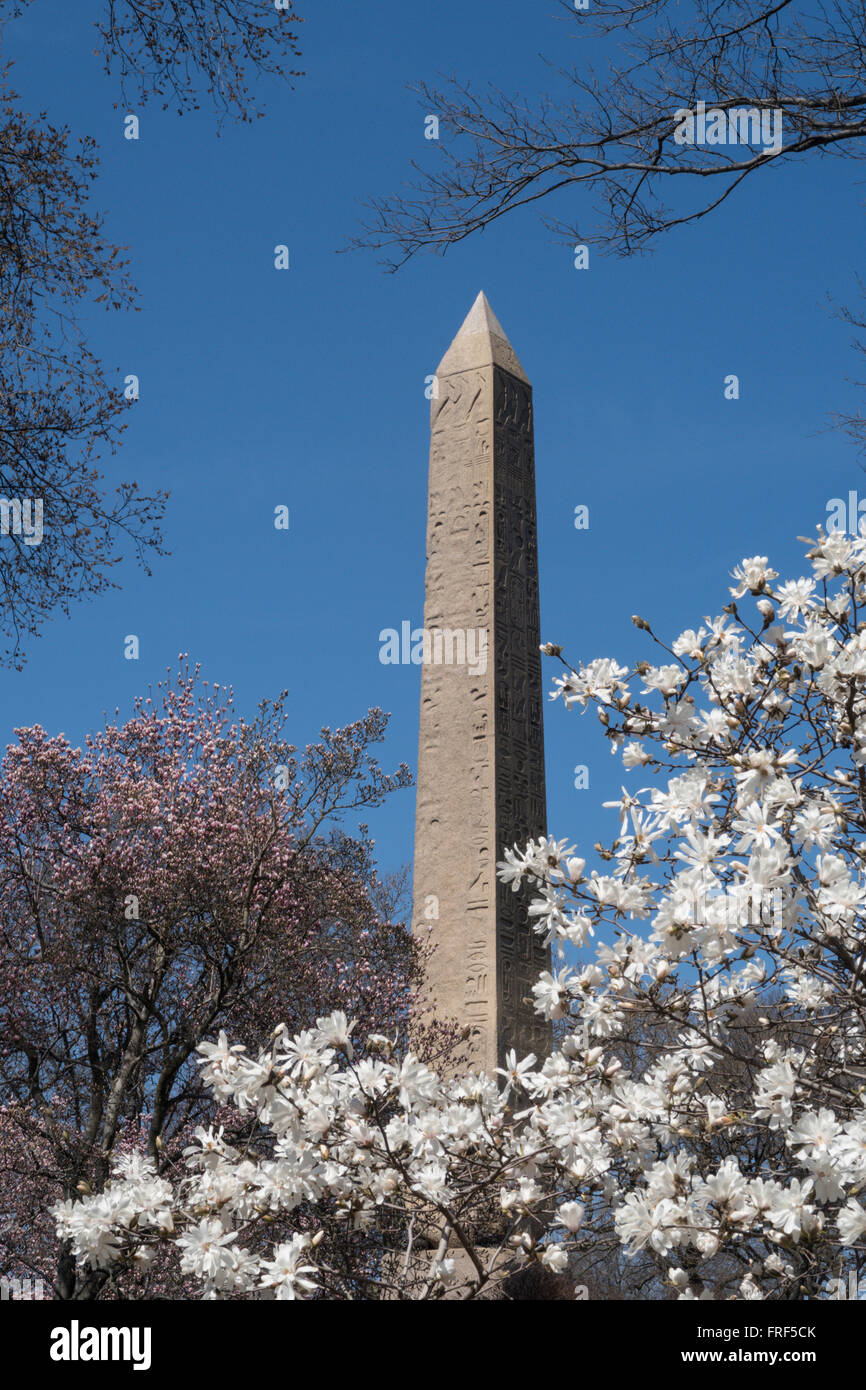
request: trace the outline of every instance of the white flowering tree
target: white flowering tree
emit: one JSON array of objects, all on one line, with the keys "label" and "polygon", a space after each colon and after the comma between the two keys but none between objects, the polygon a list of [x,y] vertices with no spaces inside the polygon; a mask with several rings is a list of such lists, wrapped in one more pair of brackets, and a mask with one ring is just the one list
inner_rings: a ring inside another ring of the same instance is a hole
[{"label": "white flowering tree", "polygon": [[[534,988],[537,1012],[558,1023],[559,1049],[545,1059],[511,1057],[499,1077],[465,1074],[442,1078],[380,1036],[354,1040],[347,1017],[335,1012],[292,1039],[279,1027],[257,1058],[221,1038],[200,1048],[204,1076],[219,1098],[249,1116],[249,1141],[234,1149],[217,1133],[200,1131],[179,1172],[127,1155],[106,1190],[56,1207],[57,1226],[80,1260],[106,1272],[169,1247],[208,1297],[434,1298],[483,1296],[522,1268],[561,1272],[614,1231],[625,1253],[656,1265],[655,1297],[832,1298],[839,1280],[859,1277],[866,1232],[866,1020],[864,1014],[866,867],[866,540],[819,532],[810,549],[811,577],[782,582],[763,556],[741,562],[726,610],[665,646],[638,617],[662,655],[631,670],[606,659],[563,670],[554,693],[569,709],[593,707],[636,787],[619,801],[620,831],[592,872],[564,841],[543,840],[506,852],[500,877],[535,889],[530,915],[556,959]],[[295,1235],[268,1241],[274,1215],[292,1215]]]}]

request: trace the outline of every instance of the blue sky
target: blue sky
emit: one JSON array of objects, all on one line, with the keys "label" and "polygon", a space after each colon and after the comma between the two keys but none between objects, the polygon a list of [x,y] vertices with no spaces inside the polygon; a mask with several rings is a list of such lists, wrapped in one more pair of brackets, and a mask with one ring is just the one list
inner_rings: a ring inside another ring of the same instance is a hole
[{"label": "blue sky", "polygon": [[[94,319],[91,340],[114,371],[139,375],[142,389],[120,454],[104,472],[172,490],[165,533],[170,552],[146,579],[130,560],[117,570],[123,588],[58,618],[32,646],[26,670],[0,676],[0,734],[36,722],[75,741],[162,676],[182,650],[203,665],[206,678],[234,685],[238,705],[251,714],[260,698],[289,687],[290,736],[298,745],[378,704],[393,714],[383,762],[416,764],[420,668],[379,663],[379,630],[422,621],[429,406],[423,386],[482,287],[534,383],[543,637],[561,642],[572,660],[612,654],[625,663],[652,650],[629,620],[638,610],[670,637],[728,601],[726,574],[743,555],[768,552],[781,573],[800,573],[798,536],[813,533],[831,498],[866,486],[853,446],[827,428],[827,411],[856,407],[859,362],[826,297],[856,304],[865,218],[857,165],[838,160],[771,169],[713,216],[664,239],[654,255],[626,262],[594,253],[585,272],[530,212],[502,222],[441,258],[421,257],[392,277],[368,253],[336,254],[357,228],[361,199],[394,190],[407,176],[410,157],[436,161],[408,81],[451,72],[532,94],[551,81],[538,54],[565,63],[585,56],[558,6],[505,0],[438,0],[435,9],[388,0],[364,6],[310,6],[302,33],[304,77],[295,88],[266,83],[267,118],[217,133],[214,116],[141,111],[140,141],[125,141],[116,90],[92,53],[94,4],[38,0],[6,33],[6,56],[16,59],[13,83],[29,105],[101,143],[103,168],[93,194],[112,239],[128,245],[142,313]],[[599,808],[624,780],[593,719],[546,709],[549,828],[584,845],[615,834],[616,816]],[[383,869],[411,861],[415,792],[402,792],[370,820]],[[291,271],[273,270],[274,244],[290,246]],[[140,660],[124,660],[123,637],[140,636]],[[290,531],[273,530],[276,505],[290,507]],[[740,400],[724,400],[724,376],[739,375]],[[590,530],[574,530],[574,507],[590,506]],[[590,767],[589,790],[573,789],[575,764]]]}]

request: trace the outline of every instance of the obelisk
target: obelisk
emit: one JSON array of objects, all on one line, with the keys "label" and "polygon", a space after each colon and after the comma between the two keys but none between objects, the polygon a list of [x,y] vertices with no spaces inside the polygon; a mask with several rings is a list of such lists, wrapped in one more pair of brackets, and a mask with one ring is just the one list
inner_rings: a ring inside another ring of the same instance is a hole
[{"label": "obelisk", "polygon": [[[508,1049],[542,1056],[550,1049],[550,1029],[534,1011],[530,989],[550,958],[529,925],[527,895],[497,881],[496,866],[506,848],[544,834],[546,827],[532,392],[529,381],[484,294],[480,293],[438,368],[432,383],[427,555],[414,869],[414,931],[431,934],[434,946],[426,983],[436,1016],[455,1019],[471,1030],[468,1045],[472,1065],[489,1071],[502,1063]],[[460,633],[468,660],[458,663]]]}]

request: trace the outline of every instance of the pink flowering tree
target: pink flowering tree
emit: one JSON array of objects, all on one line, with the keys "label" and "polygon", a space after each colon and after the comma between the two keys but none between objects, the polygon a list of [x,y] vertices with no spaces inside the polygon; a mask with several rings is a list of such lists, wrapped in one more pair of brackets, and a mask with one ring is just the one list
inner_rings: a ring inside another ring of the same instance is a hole
[{"label": "pink flowering tree", "polygon": [[[283,739],[284,701],[263,704],[252,723],[235,714],[230,694],[186,670],[137,703],[132,719],[112,722],[77,748],[37,727],[21,729],[3,757],[0,800],[0,1273],[37,1276],[61,1298],[94,1296],[105,1275],[76,1264],[67,1241],[59,1245],[47,1208],[59,1199],[102,1187],[118,1154],[134,1149],[172,1162],[198,1124],[219,1118],[219,1106],[200,1080],[195,1048],[222,1028],[250,1044],[269,1034],[277,1017],[297,1028],[335,1002],[344,1004],[369,1029],[401,1035],[413,986],[417,956],[405,927],[387,919],[388,888],[376,876],[366,829],[349,835],[339,818],[363,812],[412,780],[405,766],[388,776],[371,753],[385,732],[386,716],[376,709],[342,730],[323,729],[319,741],[300,754]],[[241,1135],[249,1119],[233,1111],[229,1131]]]}]

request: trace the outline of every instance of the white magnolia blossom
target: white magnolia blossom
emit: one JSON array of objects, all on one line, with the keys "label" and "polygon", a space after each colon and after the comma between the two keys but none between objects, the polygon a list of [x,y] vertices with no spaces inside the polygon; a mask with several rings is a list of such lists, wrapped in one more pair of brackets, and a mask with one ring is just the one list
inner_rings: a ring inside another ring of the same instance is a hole
[{"label": "white magnolia blossom", "polygon": [[[866,540],[819,533],[809,553],[812,575],[780,583],[766,556],[747,558],[735,569],[728,608],[663,647],[660,665],[597,660],[557,678],[553,697],[584,710],[593,704],[624,769],[641,782],[615,802],[620,831],[591,873],[566,840],[543,839],[506,851],[498,876],[516,891],[529,889],[528,921],[555,958],[531,991],[536,1013],[556,1026],[556,1048],[543,1061],[510,1053],[499,1075],[436,1073],[421,1058],[383,1038],[352,1039],[352,1022],[337,1012],[292,1039],[280,1028],[256,1057],[221,1037],[200,1047],[203,1076],[218,1097],[252,1121],[250,1142],[232,1147],[219,1132],[199,1130],[178,1173],[140,1156],[122,1160],[104,1191],[56,1207],[57,1228],[79,1259],[102,1270],[170,1246],[206,1297],[337,1297],[346,1269],[337,1265],[330,1231],[339,1223],[359,1244],[359,1277],[385,1297],[468,1297],[533,1262],[558,1275],[598,1240],[617,1237],[626,1253],[657,1262],[659,1297],[826,1298],[866,1250],[866,998],[866,590]],[[298,1229],[268,1239],[268,1221],[290,1217]]]}]

